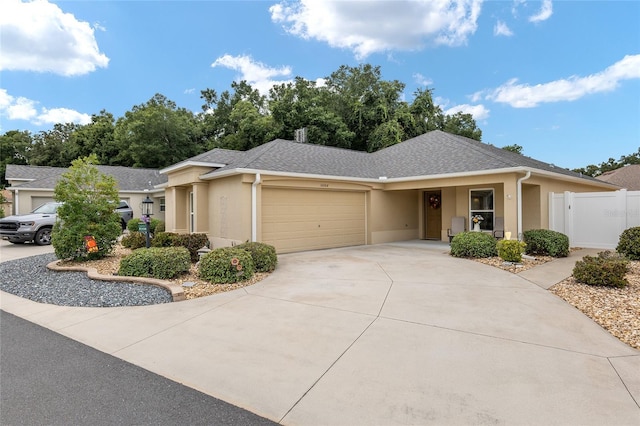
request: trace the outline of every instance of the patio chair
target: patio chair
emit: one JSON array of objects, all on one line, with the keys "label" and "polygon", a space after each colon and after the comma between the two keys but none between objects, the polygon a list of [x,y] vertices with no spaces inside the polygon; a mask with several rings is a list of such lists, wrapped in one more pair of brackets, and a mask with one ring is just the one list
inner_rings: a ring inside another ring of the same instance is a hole
[{"label": "patio chair", "polygon": [[452,220],[451,227],[447,230],[447,234],[449,238],[450,244],[453,238],[453,237],[459,233],[466,231],[466,217],[452,217],[451,222]]},{"label": "patio chair", "polygon": [[505,238],[504,237],[504,218],[502,217],[496,217],[495,220],[495,224],[493,232],[493,236],[497,239]]}]

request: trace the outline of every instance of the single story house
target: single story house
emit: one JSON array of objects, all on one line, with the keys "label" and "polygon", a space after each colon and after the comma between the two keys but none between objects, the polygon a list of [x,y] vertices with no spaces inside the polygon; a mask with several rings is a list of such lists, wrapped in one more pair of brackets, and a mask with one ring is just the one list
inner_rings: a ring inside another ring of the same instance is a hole
[{"label": "single story house", "polygon": [[596,177],[596,179],[613,184],[631,191],[640,191],[640,164],[632,164],[634,165],[629,165],[610,171],[604,173]]},{"label": "single story house", "polygon": [[[10,185],[6,188],[13,193],[13,214],[22,214],[27,213],[47,202],[54,201],[54,188],[60,177],[69,169],[56,167],[17,165],[7,164],[5,176]],[[134,217],[141,217],[141,202],[148,194],[154,202],[153,217],[164,221],[165,202],[163,189],[158,189],[157,186],[166,183],[167,177],[155,169],[143,169],[114,166],[97,166],[100,172],[114,177],[118,184],[120,199],[127,201],[134,211]]]},{"label": "single story house", "polygon": [[208,234],[214,247],[227,246],[248,241],[259,241],[274,245],[279,253],[417,239],[446,240],[453,217],[465,217],[466,229],[472,229],[471,217],[482,216],[481,229],[485,232],[493,231],[497,218],[514,237],[529,229],[549,228],[549,192],[615,191],[616,186],[474,140],[440,131],[433,131],[373,153],[361,152],[277,139],[245,152],[215,149],[160,170],[168,181],[160,186],[164,189],[167,209],[165,213],[166,230],[180,233],[199,232]]}]

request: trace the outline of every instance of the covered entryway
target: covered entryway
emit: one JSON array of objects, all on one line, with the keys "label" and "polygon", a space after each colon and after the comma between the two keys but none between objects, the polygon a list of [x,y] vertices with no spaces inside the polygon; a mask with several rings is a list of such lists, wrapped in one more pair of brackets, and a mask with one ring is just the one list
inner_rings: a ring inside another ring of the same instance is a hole
[{"label": "covered entryway", "polygon": [[273,188],[264,187],[262,191],[262,241],[275,247],[279,253],[360,245],[366,244],[366,212],[364,192]]}]

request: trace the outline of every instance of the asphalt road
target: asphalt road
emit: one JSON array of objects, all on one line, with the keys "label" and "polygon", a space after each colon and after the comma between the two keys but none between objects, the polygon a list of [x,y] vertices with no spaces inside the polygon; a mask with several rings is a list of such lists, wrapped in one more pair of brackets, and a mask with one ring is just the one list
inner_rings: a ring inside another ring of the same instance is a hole
[{"label": "asphalt road", "polygon": [[265,425],[274,425],[271,421],[128,363],[0,310],[0,424],[5,426],[16,425]]}]

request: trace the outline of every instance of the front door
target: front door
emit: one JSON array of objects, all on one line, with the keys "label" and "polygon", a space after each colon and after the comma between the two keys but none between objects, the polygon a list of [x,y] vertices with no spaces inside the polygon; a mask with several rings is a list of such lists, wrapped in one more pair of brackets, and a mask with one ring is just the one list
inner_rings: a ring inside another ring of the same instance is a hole
[{"label": "front door", "polygon": [[441,191],[429,191],[424,193],[425,228],[425,239],[433,239],[440,240],[441,238],[442,223],[441,202]]}]

